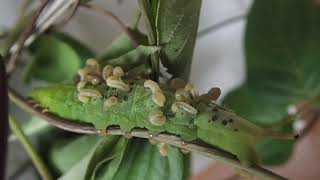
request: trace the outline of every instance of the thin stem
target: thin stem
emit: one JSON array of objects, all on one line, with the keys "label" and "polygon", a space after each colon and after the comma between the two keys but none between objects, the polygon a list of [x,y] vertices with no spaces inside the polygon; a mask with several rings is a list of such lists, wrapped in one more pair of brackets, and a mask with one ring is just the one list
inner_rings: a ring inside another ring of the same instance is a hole
[{"label": "thin stem", "polygon": [[247,15],[246,14],[243,14],[233,17],[227,19],[222,21],[222,22],[217,23],[209,27],[203,29],[198,32],[197,38],[202,38],[209,34],[218,30],[226,26],[239,21],[243,20]]},{"label": "thin stem", "polygon": [[[24,132],[26,136],[30,137],[31,136],[37,135],[45,131],[47,132],[51,130],[49,129],[53,127],[48,123],[45,121],[39,120],[37,118],[37,122],[35,123],[32,122],[35,120],[30,120],[29,122],[33,125],[31,126],[30,127],[28,123],[26,127],[22,127],[24,128]],[[11,134],[8,138],[8,143],[13,142],[17,140],[17,137],[13,134]]]},{"label": "thin stem", "polygon": [[20,15],[21,17],[24,16],[24,15],[27,11],[30,6],[33,2],[33,0],[23,0],[20,10]]},{"label": "thin stem", "polygon": [[80,6],[80,0],[76,0],[76,2],[73,9],[72,10],[72,11],[69,16],[65,18],[60,22],[54,25],[54,28],[58,28],[63,26],[67,24],[75,15],[79,6]]},{"label": "thin stem", "polygon": [[132,25],[133,29],[137,30],[142,16],[142,14],[140,10],[141,9],[137,9],[136,15],[134,21]]},{"label": "thin stem", "polygon": [[18,122],[12,117],[9,117],[9,122],[11,129],[13,132],[17,137],[23,146],[29,156],[34,164],[42,179],[47,180],[53,180],[53,179],[50,174],[48,169],[43,161],[40,156],[30,142],[28,138],[27,138]]},{"label": "thin stem", "polygon": [[[148,37],[149,45],[157,45],[157,39],[156,34],[157,34],[155,29],[154,28],[155,26],[153,18],[154,18],[151,11],[151,6],[149,1],[145,0],[138,0],[140,11],[144,20],[145,26],[148,32]],[[158,53],[155,53],[151,55],[151,62],[152,68],[154,75],[154,80],[157,80],[160,74],[160,62],[159,64],[160,58]]]},{"label": "thin stem", "polygon": [[161,133],[154,135],[150,134],[147,129],[134,129],[130,132],[124,132],[117,127],[110,127],[106,129],[95,129],[92,125],[88,124],[81,124],[73,122],[69,120],[58,117],[46,111],[40,107],[36,104],[32,103],[28,103],[23,97],[17,94],[12,90],[9,89],[9,96],[12,101],[23,109],[34,114],[35,115],[40,117],[56,127],[69,131],[78,133],[87,134],[97,134],[102,136],[113,135],[122,135],[128,137],[132,136],[142,138],[149,138],[172,145],[178,147],[183,148],[192,152],[198,153],[210,158],[213,158],[217,160],[225,163],[237,168],[245,170],[261,178],[266,179],[286,179],[268,170],[256,165],[250,166],[243,166],[235,156],[229,153],[212,146],[209,146],[197,141],[193,142],[185,142],[180,138],[172,134],[166,133]]},{"label": "thin stem", "polygon": [[127,35],[131,40],[133,45],[136,46],[138,45],[138,43],[134,37],[134,36],[127,26],[115,15],[112,12],[97,6],[90,4],[80,4],[80,7],[83,7],[93,11],[97,13],[99,13],[109,17],[111,17],[112,21],[113,19]]},{"label": "thin stem", "polygon": [[11,74],[14,70],[16,66],[17,62],[18,59],[22,51],[25,42],[32,33],[34,30],[36,26],[36,22],[38,18],[46,6],[49,2],[49,0],[45,0],[38,9],[35,14],[32,18],[31,22],[21,34],[17,41],[17,48],[13,54],[11,56],[8,63],[7,70],[8,74]]}]

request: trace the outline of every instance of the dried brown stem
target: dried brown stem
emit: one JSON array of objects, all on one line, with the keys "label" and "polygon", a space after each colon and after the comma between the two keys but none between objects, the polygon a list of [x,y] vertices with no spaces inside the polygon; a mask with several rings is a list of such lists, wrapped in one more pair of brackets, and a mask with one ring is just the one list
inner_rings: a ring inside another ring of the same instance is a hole
[{"label": "dried brown stem", "polygon": [[232,166],[249,172],[261,178],[266,179],[287,179],[257,165],[249,166],[245,166],[241,164],[237,158],[233,155],[229,153],[215,147],[207,145],[197,141],[191,142],[185,142],[180,138],[172,134],[166,133],[162,133],[154,135],[149,133],[148,130],[138,128],[134,129],[130,132],[124,132],[117,127],[110,127],[106,129],[102,129],[98,130],[89,124],[78,123],[65,119],[59,117],[46,111],[35,103],[28,103],[27,100],[20,95],[15,92],[11,89],[9,89],[9,99],[23,109],[45,120],[49,123],[59,128],[69,131],[77,133],[88,134],[98,134],[102,136],[113,135],[119,135],[130,136],[149,139],[153,139],[157,141],[162,142],[178,147],[185,149],[189,151],[201,154],[206,157],[213,158],[219,161],[223,162]]},{"label": "dried brown stem", "polygon": [[80,5],[80,0],[76,0],[78,1],[75,3],[75,6],[69,16],[64,19],[60,22],[56,24],[55,24],[53,28],[57,28],[61,27],[65,25],[73,18],[76,13],[78,8]]},{"label": "dried brown stem", "polygon": [[136,46],[138,45],[138,43],[134,37],[132,33],[126,25],[114,14],[112,12],[97,6],[90,4],[81,4],[80,7],[82,7],[86,8],[95,12],[109,17],[114,20],[127,35],[130,39],[133,45]]},{"label": "dried brown stem", "polygon": [[28,38],[33,32],[35,28],[36,24],[36,22],[38,18],[46,6],[49,2],[49,0],[44,0],[38,9],[33,17],[32,16],[31,22],[21,34],[17,41],[17,47],[16,51],[11,54],[8,64],[7,69],[7,71],[9,75],[13,72],[15,68],[19,57],[22,51],[25,42]]}]

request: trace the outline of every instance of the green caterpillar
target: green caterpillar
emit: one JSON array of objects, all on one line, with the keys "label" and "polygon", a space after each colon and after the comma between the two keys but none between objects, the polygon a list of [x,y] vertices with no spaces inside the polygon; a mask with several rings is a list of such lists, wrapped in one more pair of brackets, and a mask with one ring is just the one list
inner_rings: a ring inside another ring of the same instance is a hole
[{"label": "green caterpillar", "polygon": [[[63,117],[71,120],[92,123],[96,128],[101,129],[109,126],[116,125],[120,126],[121,130],[128,132],[134,128],[146,128],[151,133],[168,132],[180,136],[183,140],[188,141],[199,139],[207,143],[218,147],[235,155],[242,163],[247,164],[256,163],[258,159],[255,152],[255,144],[263,138],[274,135],[268,133],[263,129],[241,118],[231,111],[213,102],[216,97],[210,93],[199,96],[193,87],[189,84],[186,85],[179,81],[174,80],[171,86],[164,84],[159,84],[150,80],[136,79],[138,80],[128,79],[122,80],[124,73],[120,67],[114,68],[108,65],[101,71],[93,71],[99,69],[99,66],[94,62],[87,64],[90,65],[79,72],[81,79],[77,86],[71,85],[55,85],[48,87],[34,89],[30,96],[51,112]],[[100,72],[101,76],[96,75]]]}]

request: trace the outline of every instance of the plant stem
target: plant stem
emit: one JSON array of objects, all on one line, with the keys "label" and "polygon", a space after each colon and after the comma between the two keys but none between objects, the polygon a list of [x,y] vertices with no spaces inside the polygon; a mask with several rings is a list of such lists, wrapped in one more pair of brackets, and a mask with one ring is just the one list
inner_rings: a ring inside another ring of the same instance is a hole
[{"label": "plant stem", "polygon": [[127,26],[115,15],[111,12],[98,6],[97,6],[90,4],[80,4],[80,7],[83,7],[101,14],[111,17],[121,28],[128,36],[131,40],[134,46],[137,46],[138,44],[133,35]]},{"label": "plant stem", "polygon": [[202,38],[211,33],[220,29],[221,28],[222,28],[228,25],[239,21],[245,19],[245,17],[248,15],[244,14],[240,14],[240,15],[233,17],[230,18],[222,21],[223,22],[220,22],[208,27],[201,30],[199,30],[197,37],[198,38]]},{"label": "plant stem", "polygon": [[[157,43],[156,30],[152,28],[155,27],[151,10],[151,7],[149,1],[145,0],[138,0],[140,11],[144,20],[145,26],[147,30],[148,34],[148,38],[149,44],[150,45],[154,46],[158,44]],[[158,53],[154,53],[156,54],[151,55],[151,63],[154,75],[154,80],[158,80],[159,74],[160,76],[160,72],[159,68],[160,66],[159,64],[160,58]]]},{"label": "plant stem", "polygon": [[137,9],[136,15],[134,21],[132,25],[132,28],[135,30],[137,30],[139,25],[142,14],[140,10],[141,9]]},{"label": "plant stem", "polygon": [[63,26],[70,22],[70,21],[75,15],[79,6],[80,6],[80,0],[76,0],[76,2],[72,10],[70,11],[72,11],[69,16],[68,16],[59,22],[60,23],[55,24],[53,28],[55,28],[55,29]]},{"label": "plant stem", "polygon": [[[8,62],[7,69],[8,74],[10,74],[14,71],[19,57],[23,49],[24,45],[25,42],[32,33],[34,31],[36,24],[36,22],[38,18],[49,2],[49,0],[45,0],[38,9],[35,14],[32,18],[31,22],[25,29],[21,34],[17,41],[17,48],[14,52],[10,57]],[[11,48],[7,49],[10,50],[10,49]]]},{"label": "plant stem", "polygon": [[40,156],[30,142],[28,138],[27,138],[18,122],[12,117],[9,117],[9,122],[11,129],[13,132],[17,137],[23,146],[29,156],[34,164],[42,179],[47,180],[53,180],[53,179],[50,174],[48,169],[43,161]]}]

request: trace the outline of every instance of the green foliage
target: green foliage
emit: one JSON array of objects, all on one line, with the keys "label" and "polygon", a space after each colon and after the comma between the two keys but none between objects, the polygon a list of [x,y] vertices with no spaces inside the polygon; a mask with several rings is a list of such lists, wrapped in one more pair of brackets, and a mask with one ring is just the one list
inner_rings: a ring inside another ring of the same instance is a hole
[{"label": "green foliage", "polygon": [[81,67],[83,60],[73,48],[63,41],[53,36],[47,35],[43,35],[34,42],[31,47],[31,55],[33,58],[32,62],[28,65],[25,74],[25,79],[28,83],[32,79],[36,79],[41,80],[52,83],[67,81],[71,81],[74,77],[77,72],[77,70]]},{"label": "green foliage", "polygon": [[154,36],[155,45],[163,47],[162,48],[160,55],[162,61],[165,66],[168,67],[168,71],[176,77],[188,79],[190,71],[194,47],[198,28],[201,0],[179,0],[175,1],[167,0],[151,0],[150,3],[144,2],[144,6],[140,7],[144,11],[146,24],[149,24],[149,37]]},{"label": "green foliage", "polygon": [[139,65],[144,64],[147,66],[149,65],[149,62],[147,61],[150,56],[160,50],[160,48],[155,46],[149,46],[139,45],[138,47],[132,50],[131,50],[124,54],[116,58],[111,59],[107,60],[103,60],[104,64],[110,64],[114,66],[121,66],[124,70],[128,70],[133,68]]},{"label": "green foliage", "polygon": [[139,180],[144,178],[161,180],[164,179],[181,180],[185,179],[184,173],[188,168],[185,162],[187,156],[181,154],[179,149],[174,147],[169,147],[168,152],[168,157],[161,156],[156,145],[152,145],[146,141],[141,139],[137,139],[127,140],[116,136],[106,137],[91,136],[89,135],[76,138],[71,141],[60,142],[56,144],[51,153],[51,159],[54,166],[64,174],[58,179],[70,179],[85,180],[89,179],[94,180],[119,180],[123,179],[130,180]]},{"label": "green foliage", "polygon": [[65,173],[72,168],[72,166],[79,162],[81,158],[85,157],[88,152],[97,144],[101,138],[102,137],[96,136],[81,136],[83,137],[78,137],[71,140],[69,139],[65,139],[59,140],[54,144],[49,153],[50,160],[53,165],[55,169],[59,174],[63,174]]},{"label": "green foliage", "polygon": [[[122,154],[124,150],[128,141],[123,138],[122,138],[118,141],[119,137],[115,136],[110,136],[112,137],[104,138],[100,138],[90,151],[77,161],[77,163],[72,166],[71,169],[64,174],[58,179],[63,180],[71,180],[69,179],[85,180],[90,179],[98,163],[107,159],[111,160],[116,157],[116,155]],[[73,155],[74,151],[68,151],[70,157]],[[68,155],[66,154],[65,153],[64,157]],[[73,149],[76,146],[72,146]]]},{"label": "green foliage", "polygon": [[[238,97],[242,96],[249,101],[253,110],[245,112],[247,118],[261,125],[269,126],[278,122],[287,116],[287,106],[298,102],[304,99],[306,100],[314,98],[319,95],[319,91],[320,87],[318,83],[320,79],[320,72],[316,66],[320,62],[317,57],[320,56],[318,31],[320,27],[316,21],[320,18],[320,14],[317,7],[313,5],[313,1],[286,0],[284,1],[270,1],[256,0],[248,19],[246,38],[246,50],[248,77],[246,85],[240,91],[236,92],[230,96]],[[238,99],[231,102],[226,101],[236,110],[241,109],[240,104],[245,101]],[[238,112],[243,112],[243,109]]]},{"label": "green foliage", "polygon": [[277,165],[281,164],[285,162],[290,158],[292,153],[293,145],[292,141],[282,140],[274,140],[266,138],[258,143],[257,142],[256,149],[256,150],[258,154],[259,160],[262,164],[271,165]]},{"label": "green foliage", "polygon": [[[111,44],[101,56],[99,59],[103,62],[108,61],[108,60],[117,58],[123,55],[128,53],[128,52],[133,50],[136,48],[132,41],[132,39],[130,39],[126,33],[122,33],[119,37],[114,40]],[[143,34],[137,30],[129,29],[128,29],[131,33],[131,34],[134,39],[138,44],[139,45],[148,45],[147,37]]]},{"label": "green foliage", "polygon": [[[277,127],[277,131],[292,132],[291,124],[282,123],[288,118],[287,107],[302,100],[315,100],[319,95],[320,72],[318,68],[320,51],[318,32],[320,28],[317,21],[320,17],[319,9],[312,0],[271,0],[267,1],[256,0],[249,15],[246,36],[246,47],[248,78],[245,84],[228,95],[224,102],[251,123],[238,116],[233,112],[219,105],[198,101],[191,103],[199,113],[193,114],[182,108],[176,113],[172,112],[171,107],[175,100],[174,91],[166,85],[160,85],[166,97],[165,107],[159,107],[152,100],[150,91],[142,86],[143,81],[124,80],[132,84],[130,92],[123,92],[103,84],[88,87],[100,92],[102,97],[93,98],[87,103],[81,103],[78,99],[78,92],[75,86],[62,84],[33,90],[31,97],[53,113],[72,121],[92,123],[96,128],[105,128],[114,125],[119,125],[122,131],[127,132],[134,128],[146,128],[151,133],[169,132],[181,137],[184,141],[200,140],[210,145],[218,147],[235,155],[243,163],[248,165],[258,162],[268,165],[277,165],[283,163],[290,157],[293,147],[293,141],[277,139],[274,133],[269,135],[262,127]],[[188,79],[198,28],[201,0],[138,0],[148,33],[148,38],[137,30],[129,29],[137,45],[125,33],[116,39],[99,59],[102,65],[109,64],[123,67],[126,71],[141,67],[144,73],[161,61],[175,77]],[[188,169],[187,160],[177,148],[169,147],[169,157],[161,157],[157,148],[142,140],[113,137],[82,136],[73,140],[63,140],[56,143],[50,153],[50,160],[58,172],[63,174],[60,179],[92,179],[136,180],[141,179],[185,179]],[[94,52],[78,41],[63,33],[51,32],[51,35],[40,36],[29,49],[33,60],[27,67],[26,80],[37,79],[51,83],[70,82],[75,76],[79,68],[83,66],[86,59],[95,57]],[[167,120],[163,126],[156,126],[149,121],[150,114],[159,110],[163,112]],[[120,100],[118,104],[104,109],[103,104],[109,97],[116,95]],[[81,3],[85,3],[89,0],[82,0]]]},{"label": "green foliage", "polygon": [[73,38],[73,37],[68,34],[56,31],[52,32],[49,34],[56,38],[60,40],[68,45],[77,53],[81,60],[81,64],[84,65],[85,61],[90,58],[92,58],[96,56],[96,53],[83,43],[78,40]]},{"label": "green foliage", "polygon": [[[39,135],[47,133],[52,129],[52,127],[49,123],[38,117],[32,117],[30,120],[22,124],[22,127],[23,131],[26,135],[27,136]],[[10,134],[9,141],[14,141],[18,138],[15,136]]]},{"label": "green foliage", "polygon": [[[281,1],[273,0],[268,1],[256,0],[249,15],[248,20],[246,34],[246,50],[248,77],[246,84],[229,94],[224,101],[228,105],[234,110],[241,115],[255,123],[268,127],[281,123],[288,115],[287,108],[290,104],[294,104],[303,100],[313,100],[320,95],[319,90],[320,72],[318,67],[320,54],[319,43],[320,37],[318,33],[320,26],[318,22],[320,18],[319,8],[315,5],[314,1],[286,0]],[[273,142],[267,139],[264,145],[268,143],[268,148],[260,151],[264,157],[263,161],[267,161],[271,164],[279,164],[288,159],[288,155],[292,150],[292,143],[288,142]]]},{"label": "green foliage", "polygon": [[[138,180],[142,179],[159,180],[182,180],[186,178],[184,175],[185,171],[188,170],[184,162],[185,158],[178,148],[169,146],[168,152],[168,156],[164,157],[160,155],[157,145],[153,145],[143,140],[134,139],[131,143],[127,149],[123,159],[119,168],[113,179],[114,180]],[[108,179],[106,178],[99,178],[102,179]]]}]

